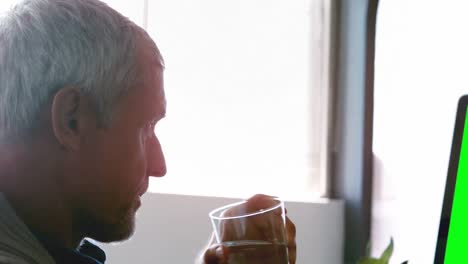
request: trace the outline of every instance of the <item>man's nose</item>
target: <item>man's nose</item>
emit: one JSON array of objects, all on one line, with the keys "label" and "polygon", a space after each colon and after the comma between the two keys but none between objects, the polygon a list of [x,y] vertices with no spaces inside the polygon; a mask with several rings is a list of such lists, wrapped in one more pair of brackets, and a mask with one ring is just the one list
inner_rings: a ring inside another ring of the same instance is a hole
[{"label": "man's nose", "polygon": [[159,141],[155,136],[151,144],[149,152],[148,163],[148,171],[147,173],[148,177],[164,177],[167,172],[166,164],[164,155]]}]

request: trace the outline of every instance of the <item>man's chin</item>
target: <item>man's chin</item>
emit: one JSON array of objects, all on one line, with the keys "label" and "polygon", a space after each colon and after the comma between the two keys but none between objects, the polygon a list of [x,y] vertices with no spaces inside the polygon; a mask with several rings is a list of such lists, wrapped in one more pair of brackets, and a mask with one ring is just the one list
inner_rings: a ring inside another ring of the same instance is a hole
[{"label": "man's chin", "polygon": [[126,216],[122,217],[117,221],[110,221],[106,223],[103,223],[99,225],[95,225],[89,237],[97,241],[105,243],[123,241],[128,239],[134,234],[135,228],[135,212],[133,211],[127,213]]}]

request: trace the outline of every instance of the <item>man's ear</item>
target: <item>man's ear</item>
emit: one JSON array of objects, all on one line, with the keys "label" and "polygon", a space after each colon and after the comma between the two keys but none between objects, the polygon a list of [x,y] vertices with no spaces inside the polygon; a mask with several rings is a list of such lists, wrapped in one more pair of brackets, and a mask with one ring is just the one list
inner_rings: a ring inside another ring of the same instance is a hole
[{"label": "man's ear", "polygon": [[76,150],[79,148],[80,138],[86,118],[85,114],[90,113],[85,108],[88,106],[85,101],[86,101],[81,91],[74,87],[66,87],[59,90],[52,99],[51,110],[51,123],[54,135],[58,142],[67,150]]}]

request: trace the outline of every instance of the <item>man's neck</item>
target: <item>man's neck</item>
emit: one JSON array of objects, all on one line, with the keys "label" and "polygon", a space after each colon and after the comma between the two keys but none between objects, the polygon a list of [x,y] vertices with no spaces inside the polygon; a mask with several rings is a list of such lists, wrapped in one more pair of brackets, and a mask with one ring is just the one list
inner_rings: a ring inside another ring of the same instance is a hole
[{"label": "man's neck", "polygon": [[[14,209],[19,217],[28,227],[34,234],[52,241],[58,245],[68,248],[76,248],[79,244],[83,237],[79,235],[76,235],[71,211],[68,207],[65,195],[62,192],[58,182],[54,180],[54,176],[50,164],[46,164],[40,155],[34,155],[23,148],[15,146],[14,148],[4,149],[0,152],[0,181],[1,191]],[[30,151],[35,148],[29,148]]]}]

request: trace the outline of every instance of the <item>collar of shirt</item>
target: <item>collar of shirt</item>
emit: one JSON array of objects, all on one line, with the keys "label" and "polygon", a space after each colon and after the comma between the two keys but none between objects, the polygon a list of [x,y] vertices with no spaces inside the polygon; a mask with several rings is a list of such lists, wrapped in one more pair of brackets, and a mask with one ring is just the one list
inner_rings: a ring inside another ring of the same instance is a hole
[{"label": "collar of shirt", "polygon": [[67,263],[68,264],[104,264],[106,259],[105,252],[101,248],[85,239],[77,249],[70,249],[59,246],[54,243],[53,242],[43,238],[39,238],[45,248],[53,258],[57,264]]}]

